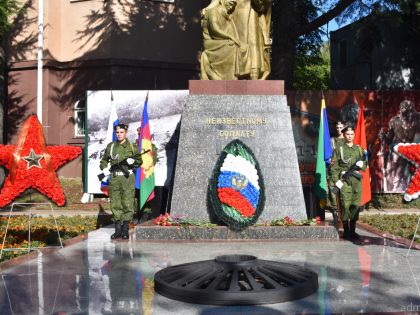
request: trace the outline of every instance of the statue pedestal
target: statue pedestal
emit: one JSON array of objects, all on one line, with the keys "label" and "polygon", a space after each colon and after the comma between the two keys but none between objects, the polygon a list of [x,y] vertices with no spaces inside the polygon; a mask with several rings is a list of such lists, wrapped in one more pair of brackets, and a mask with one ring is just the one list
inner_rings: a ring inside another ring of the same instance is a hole
[{"label": "statue pedestal", "polygon": [[264,178],[266,189],[266,201],[264,211],[260,217],[264,220],[273,220],[280,215],[297,221],[306,216],[306,212],[291,121],[290,110],[287,104],[283,81],[190,81],[190,93],[182,114],[181,127],[171,207],[171,215],[179,215],[197,219],[208,219],[218,222],[211,204],[209,193],[209,181],[217,159],[224,146],[234,139],[239,139],[249,146],[259,161]]}]

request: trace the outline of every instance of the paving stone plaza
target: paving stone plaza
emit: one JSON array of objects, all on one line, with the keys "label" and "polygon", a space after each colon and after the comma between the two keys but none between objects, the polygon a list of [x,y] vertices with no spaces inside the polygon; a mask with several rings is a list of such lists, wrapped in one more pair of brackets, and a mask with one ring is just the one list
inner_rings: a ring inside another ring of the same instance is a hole
[{"label": "paving stone plaza", "polygon": [[[114,230],[110,227],[101,229],[65,243],[65,248],[51,253],[36,254],[29,260],[13,267],[13,261],[1,264],[0,311],[1,315],[18,314],[217,314],[317,314],[350,313],[374,313],[417,312],[420,305],[419,277],[420,265],[420,251],[412,250],[406,259],[407,247],[367,232],[357,231],[363,238],[356,242],[338,240],[296,240],[249,242],[191,242],[187,243],[173,242],[145,242],[137,239],[132,231],[129,242],[109,240]],[[257,256],[262,259],[285,262],[302,266],[313,270],[319,275],[319,288],[316,293],[302,299],[283,303],[255,306],[212,306],[186,303],[167,299],[154,292],[153,281],[156,272],[166,267],[184,263],[210,259],[224,254],[248,254]]]}]

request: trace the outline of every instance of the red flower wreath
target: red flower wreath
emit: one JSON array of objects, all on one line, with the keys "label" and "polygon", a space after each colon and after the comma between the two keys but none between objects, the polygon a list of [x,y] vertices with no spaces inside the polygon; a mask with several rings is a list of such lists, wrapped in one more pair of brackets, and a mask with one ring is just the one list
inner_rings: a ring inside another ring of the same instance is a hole
[{"label": "red flower wreath", "polygon": [[22,128],[21,134],[17,145],[0,145],[0,164],[6,167],[10,172],[9,176],[6,178],[5,183],[0,195],[0,207],[3,207],[10,203],[23,192],[30,187],[35,188],[43,194],[46,195],[60,206],[64,205],[65,201],[65,196],[55,172],[60,166],[75,158],[82,153],[81,147],[71,146],[45,146],[45,142],[42,131],[42,127],[35,115],[31,115],[27,120]]},{"label": "red flower wreath", "polygon": [[231,188],[227,187],[223,188],[218,188],[218,195],[221,202],[226,204],[229,206],[234,208],[241,213],[242,217],[246,218],[252,216],[255,212],[255,210],[249,201],[244,198],[239,192]]}]

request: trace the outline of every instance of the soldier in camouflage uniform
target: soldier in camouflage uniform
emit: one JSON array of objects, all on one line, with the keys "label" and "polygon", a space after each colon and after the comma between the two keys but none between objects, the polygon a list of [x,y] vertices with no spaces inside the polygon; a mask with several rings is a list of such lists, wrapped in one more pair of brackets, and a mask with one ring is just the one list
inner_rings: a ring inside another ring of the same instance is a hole
[{"label": "soldier in camouflage uniform", "polygon": [[[135,173],[135,169],[139,167],[142,163],[142,159],[140,155],[135,159],[129,157],[140,153],[138,146],[126,140],[128,125],[120,124],[114,127],[117,138],[117,141],[108,144],[103,157],[100,163],[100,167],[106,177],[110,174],[108,164],[111,166],[127,158],[128,169],[131,174],[127,177],[121,172],[117,172],[115,178],[111,173],[108,190],[111,201],[111,209],[113,213],[113,217],[115,224],[115,232],[110,239],[115,239],[119,238],[128,239],[129,224],[133,216],[134,210]],[[123,222],[123,228],[121,231],[121,219]]]},{"label": "soldier in camouflage uniform", "polygon": [[[329,175],[327,179],[328,183],[328,204],[330,208],[330,210],[333,215],[333,219],[334,223],[338,223],[337,206],[337,201],[336,196],[332,191],[335,185],[334,181],[332,181],[330,176]],[[345,126],[339,121],[336,126],[337,133],[338,137],[331,137],[331,145],[333,151],[340,143],[344,143],[344,136],[342,133],[342,131]],[[335,160],[331,159],[331,166],[335,165]]]},{"label": "soldier in camouflage uniform", "polygon": [[[330,169],[330,178],[340,190],[339,195],[339,203],[341,219],[343,223],[344,233],[342,238],[359,238],[359,235],[355,232],[356,222],[359,217],[359,212],[361,204],[362,194],[362,180],[352,176],[349,178],[351,186],[344,182],[342,182],[342,175],[358,160],[360,156],[365,155],[364,149],[353,143],[354,135],[354,128],[348,127],[342,130],[345,138],[345,142],[339,144],[333,152],[333,157],[331,158],[337,162]],[[356,164],[359,170],[365,171],[367,166],[367,162],[366,158],[362,161],[358,161]],[[349,227],[348,220],[350,220],[350,230]]]}]

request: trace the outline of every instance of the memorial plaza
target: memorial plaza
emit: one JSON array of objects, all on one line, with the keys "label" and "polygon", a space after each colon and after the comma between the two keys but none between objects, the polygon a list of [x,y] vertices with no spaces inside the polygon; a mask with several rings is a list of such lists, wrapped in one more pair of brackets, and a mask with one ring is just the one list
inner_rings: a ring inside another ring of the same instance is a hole
[{"label": "memorial plaza", "polygon": [[[39,252],[19,257],[22,261],[11,260],[1,263],[0,310],[1,315],[18,314],[226,314],[309,314],[364,313],[378,314],[393,313],[417,313],[420,306],[419,276],[420,266],[420,251],[412,249],[406,259],[408,247],[358,229],[361,239],[355,242],[340,239],[334,240],[295,240],[248,242],[179,242],[173,241],[147,242],[136,239],[135,233],[131,232],[129,241],[111,241],[109,237],[113,232],[113,227],[109,226],[65,242],[64,249]],[[311,269],[318,274],[319,288],[317,292],[303,299],[275,304],[248,306],[223,306],[192,304],[168,299],[154,292],[153,283],[155,273],[168,266],[210,259],[227,254],[245,254],[254,255],[261,259],[286,262]]]}]

